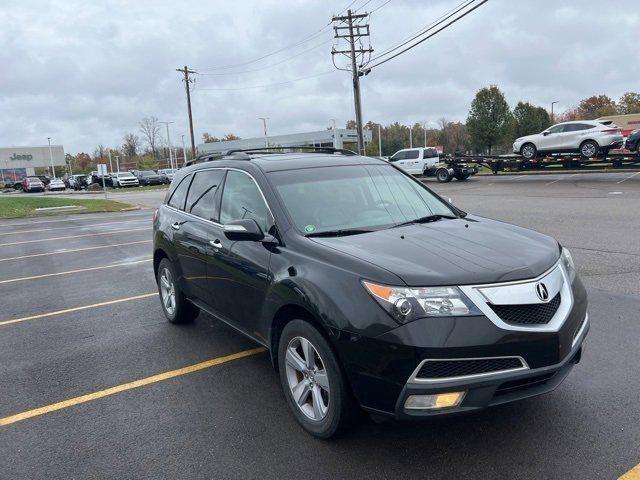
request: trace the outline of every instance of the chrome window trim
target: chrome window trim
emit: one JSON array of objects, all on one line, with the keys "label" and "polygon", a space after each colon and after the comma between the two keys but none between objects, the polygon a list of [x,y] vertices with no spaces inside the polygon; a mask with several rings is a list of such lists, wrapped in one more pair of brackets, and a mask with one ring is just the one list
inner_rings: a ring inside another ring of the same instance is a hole
[{"label": "chrome window trim", "polygon": [[572,341],[572,350],[578,342],[583,338],[587,325],[589,321],[589,317],[588,312],[587,312],[581,326],[579,330]]},{"label": "chrome window trim", "polygon": [[[463,380],[482,378],[497,375],[525,370],[529,370],[530,368],[522,356],[498,356],[496,357],[482,357],[460,358],[425,359],[420,362],[409,378],[407,383],[416,384],[427,384],[447,382],[453,382]],[[441,362],[482,360],[505,359],[511,359],[513,358],[518,359],[521,363],[521,367],[501,370],[492,372],[488,372],[470,375],[459,376],[438,378],[429,378],[417,377],[418,373],[424,364],[428,362]]]},{"label": "chrome window trim", "polygon": [[[268,202],[267,201],[261,188],[253,176],[249,173],[245,171],[231,167],[211,167],[209,168],[202,168],[192,172],[190,172],[186,175],[194,175],[200,171],[217,170],[223,170],[227,171],[231,170],[243,173],[250,177],[256,186],[270,214],[274,224],[275,224],[275,217]],[[164,206],[174,211],[213,225],[220,227],[224,227],[224,224],[223,224],[197,216],[183,210],[178,209],[165,202]]]},{"label": "chrome window trim", "polygon": [[[568,317],[574,304],[574,299],[569,276],[566,270],[561,256],[558,261],[549,269],[535,278],[510,282],[490,284],[470,285],[459,286],[460,290],[469,298],[484,315],[498,327],[505,330],[515,331],[538,332],[558,332]],[[553,317],[547,324],[530,326],[522,325],[514,325],[504,322],[493,310],[489,305],[486,298],[480,290],[484,288],[498,288],[502,287],[506,288],[529,284],[534,285],[549,275],[554,273],[558,268],[563,279],[559,291],[561,298],[561,303]]]}]

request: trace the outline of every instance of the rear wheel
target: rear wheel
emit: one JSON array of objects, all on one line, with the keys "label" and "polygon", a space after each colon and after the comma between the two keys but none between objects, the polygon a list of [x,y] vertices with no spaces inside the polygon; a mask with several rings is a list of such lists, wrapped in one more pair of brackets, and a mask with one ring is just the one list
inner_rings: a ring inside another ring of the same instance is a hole
[{"label": "rear wheel", "polygon": [[164,312],[167,319],[172,323],[187,323],[193,321],[199,313],[199,309],[189,302],[182,292],[172,263],[165,257],[160,263],[158,268],[157,279],[161,303]]},{"label": "rear wheel", "polygon": [[599,145],[595,141],[591,140],[587,140],[580,145],[580,153],[582,157],[587,159],[596,157],[598,153],[599,149]]},{"label": "rear wheel", "polygon": [[526,143],[520,148],[520,153],[525,159],[529,160],[533,159],[537,157],[537,149],[535,145],[531,143]]},{"label": "rear wheel", "polygon": [[293,320],[286,325],[280,338],[278,354],[279,375],[287,402],[298,422],[310,434],[319,438],[329,438],[342,432],[351,425],[357,417],[357,408],[337,359],[326,339],[314,326],[302,320]]}]

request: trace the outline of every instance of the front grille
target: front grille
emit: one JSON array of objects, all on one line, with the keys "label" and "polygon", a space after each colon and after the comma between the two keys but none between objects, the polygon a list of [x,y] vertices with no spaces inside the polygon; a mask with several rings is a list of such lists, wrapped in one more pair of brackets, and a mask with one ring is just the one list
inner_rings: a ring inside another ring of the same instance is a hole
[{"label": "front grille", "polygon": [[421,379],[439,379],[500,372],[500,371],[524,368],[523,362],[518,357],[505,357],[501,358],[490,358],[459,360],[426,360],[417,373],[416,378]]},{"label": "front grille", "polygon": [[547,303],[533,304],[504,305],[498,305],[488,304],[491,309],[506,323],[520,325],[543,325],[548,323],[553,317],[558,309],[561,302],[560,292],[552,300]]}]

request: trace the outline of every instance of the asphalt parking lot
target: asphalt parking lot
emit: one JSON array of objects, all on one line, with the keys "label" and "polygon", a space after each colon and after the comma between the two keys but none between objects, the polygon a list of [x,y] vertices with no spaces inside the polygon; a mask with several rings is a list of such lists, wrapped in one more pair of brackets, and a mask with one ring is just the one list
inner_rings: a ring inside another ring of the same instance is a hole
[{"label": "asphalt parking lot", "polygon": [[554,236],[571,250],[589,292],[591,328],[582,361],[558,389],[547,395],[465,416],[414,423],[375,423],[365,418],[355,431],[331,443],[314,439],[300,429],[288,409],[266,354],[227,326],[203,314],[190,326],[176,326],[165,322],[156,293],[151,260],[151,208],[162,201],[164,191],[113,193],[144,208],[133,212],[0,221],[0,399],[0,478],[352,478],[616,479],[640,463],[640,392],[638,350],[640,331],[640,175],[629,172],[552,175],[506,175],[475,177],[466,182],[437,183],[426,179],[429,186],[464,210],[529,227]]}]

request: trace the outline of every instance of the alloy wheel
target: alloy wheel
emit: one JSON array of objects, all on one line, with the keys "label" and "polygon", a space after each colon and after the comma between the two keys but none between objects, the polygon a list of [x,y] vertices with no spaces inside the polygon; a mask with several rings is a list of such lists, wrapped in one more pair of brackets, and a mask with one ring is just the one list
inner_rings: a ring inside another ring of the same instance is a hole
[{"label": "alloy wheel", "polygon": [[173,315],[175,311],[176,307],[175,288],[170,270],[166,268],[164,268],[161,273],[160,278],[160,288],[162,300],[164,307],[169,315]]},{"label": "alloy wheel", "polygon": [[530,159],[535,155],[535,151],[533,146],[531,145],[526,145],[522,150],[522,154],[525,158]]},{"label": "alloy wheel", "polygon": [[584,157],[592,157],[595,155],[596,151],[596,147],[594,143],[590,142],[588,142],[583,145],[581,149],[581,152]]},{"label": "alloy wheel", "polygon": [[298,336],[291,339],[286,350],[286,375],[290,392],[295,403],[305,416],[314,421],[319,421],[325,418],[329,409],[329,395],[330,391],[328,377],[324,362],[316,349],[310,341],[303,337]]}]

